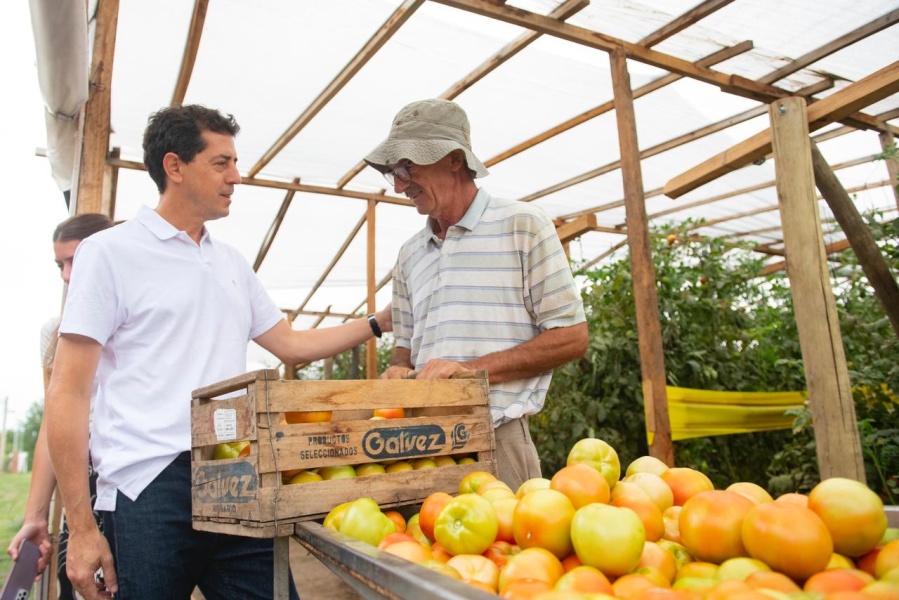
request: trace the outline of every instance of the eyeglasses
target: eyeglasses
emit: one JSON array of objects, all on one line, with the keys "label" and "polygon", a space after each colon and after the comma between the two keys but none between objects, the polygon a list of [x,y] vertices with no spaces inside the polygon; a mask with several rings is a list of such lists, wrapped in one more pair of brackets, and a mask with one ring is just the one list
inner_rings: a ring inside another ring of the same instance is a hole
[{"label": "eyeglasses", "polygon": [[408,183],[412,178],[410,171],[411,165],[413,164],[407,161],[395,167],[394,168],[383,173],[385,178],[391,186],[395,186],[396,179],[404,183]]}]

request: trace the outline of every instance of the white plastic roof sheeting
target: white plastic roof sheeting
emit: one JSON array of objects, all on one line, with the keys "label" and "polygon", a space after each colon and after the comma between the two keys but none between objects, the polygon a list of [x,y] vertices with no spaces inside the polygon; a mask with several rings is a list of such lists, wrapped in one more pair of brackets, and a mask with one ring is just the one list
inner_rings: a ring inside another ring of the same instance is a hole
[{"label": "white plastic roof sheeting", "polygon": [[[243,129],[236,141],[243,173],[250,169],[403,3],[396,0],[211,0],[185,103],[202,103],[234,114]],[[387,133],[392,116],[407,102],[441,95],[527,29],[427,0],[315,117],[255,177],[334,188]],[[613,98],[608,55],[602,51],[544,35],[454,99],[469,112],[475,153],[484,161]],[[735,0],[652,48],[692,62],[747,39],[755,48],[714,66],[714,70],[755,80],[897,8],[895,0]],[[172,101],[194,5],[186,0],[120,0],[112,89],[111,147],[120,148],[123,160],[142,161],[141,136],[149,114]],[[281,308],[298,309],[367,208],[363,200],[298,192],[258,273]],[[491,175],[478,182],[493,195],[520,199],[620,159],[614,111],[610,111],[490,167]],[[641,151],[762,105],[687,77],[634,100]],[[893,25],[830,55],[774,84],[791,92],[822,81],[822,73],[835,78],[834,88],[814,96],[819,99],[899,59],[899,26]],[[594,0],[566,22],[635,44],[696,5],[696,0]],[[208,224],[214,235],[238,247],[252,264],[286,192],[247,185],[238,188],[230,217]],[[767,111],[757,117],[643,160],[644,189],[655,190],[683,171],[768,127]],[[772,186],[654,219],[653,224],[690,219],[714,220],[769,206],[772,210],[696,230],[715,237],[778,225],[776,189]],[[305,308],[350,313],[366,298],[366,241],[364,227]],[[534,200],[554,218],[623,199],[620,170],[611,171]],[[409,207],[379,202],[376,212],[376,282],[390,273],[400,244],[424,224],[424,218]],[[648,214],[774,180],[773,161],[735,171],[676,200],[660,195],[647,197]],[[129,219],[141,204],[156,205],[156,191],[145,172],[120,169],[115,219]],[[833,164],[883,152],[876,131],[857,131],[820,143],[822,153]],[[625,236],[591,231],[571,245],[572,259],[590,261],[623,240]],[[836,172],[847,189],[887,180],[884,161],[873,161]],[[888,185],[857,193],[859,209],[896,210],[896,200]],[[378,193],[388,185],[376,171],[366,168],[344,187],[348,190]],[[631,85],[635,89],[667,74],[664,70],[629,59]],[[559,1],[521,0],[506,4],[545,15],[560,5]],[[624,207],[597,212],[598,223],[609,228],[624,223]],[[880,115],[899,108],[899,96],[894,95],[863,110],[868,115]],[[821,202],[827,243],[841,238],[827,220],[830,214]],[[761,243],[780,240],[780,231],[743,237]],[[390,299],[389,284],[378,293],[379,307]],[[315,316],[299,316],[296,327],[311,326]]]}]

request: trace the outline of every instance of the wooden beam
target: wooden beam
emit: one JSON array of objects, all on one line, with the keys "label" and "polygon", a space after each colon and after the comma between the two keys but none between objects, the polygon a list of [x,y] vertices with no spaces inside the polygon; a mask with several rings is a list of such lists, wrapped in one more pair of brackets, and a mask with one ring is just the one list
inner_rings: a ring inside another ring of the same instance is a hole
[{"label": "wooden beam", "polygon": [[810,144],[815,183],[847,238],[851,243],[860,265],[891,323],[895,332],[899,336],[899,288],[869,228],[860,215],[853,201],[836,176],[815,144]]},{"label": "wooden beam", "polygon": [[[107,163],[104,168],[104,177],[102,187],[102,197],[101,201],[100,212],[114,219],[117,194],[118,178],[118,173],[119,169]],[[119,158],[121,153],[120,148],[116,147],[111,150],[109,154],[110,158]]]},{"label": "wooden beam", "polygon": [[[666,141],[640,152],[639,159],[647,159],[662,152],[693,141],[764,114],[765,106],[759,106],[729,118]],[[592,179],[617,169],[621,167],[621,160],[616,160],[590,171],[573,177],[554,185],[519,199],[522,202],[530,202]]]},{"label": "wooden beam", "polygon": [[320,111],[355,75],[400,28],[412,15],[425,0],[406,0],[387,20],[350,61],[309,106],[264,154],[249,171],[248,177],[255,177]]},{"label": "wooden beam", "polygon": [[[542,35],[538,32],[530,31],[523,34],[505,46],[464,77],[449,87],[440,97],[448,100],[452,100],[464,91],[482,79],[488,74],[517,54]],[[548,13],[549,17],[563,21],[589,5],[589,0],[567,0]],[[360,161],[339,180],[337,187],[342,189],[368,165],[364,161]]]},{"label": "wooden beam", "polygon": [[103,211],[103,184],[105,177],[106,161],[109,150],[111,105],[111,87],[119,5],[119,0],[98,0],[93,45],[88,100],[82,112],[82,142],[74,180],[72,201],[77,214]]},{"label": "wooden beam", "polygon": [[[850,85],[811,105],[806,112],[809,118],[808,129],[814,131],[843,118],[867,106],[899,91],[899,62],[894,62],[886,67]],[[772,137],[771,129],[767,129],[754,135],[668,181],[664,187],[666,196],[676,198],[729,172],[763,157],[771,151]]]},{"label": "wooden beam", "polygon": [[[292,182],[243,177],[241,181],[241,185],[246,185],[283,190],[294,190],[299,192],[365,200],[372,198],[380,202],[404,206],[413,206],[412,202],[406,198],[385,195],[383,191],[378,193],[369,193],[331,188],[323,186],[316,186],[300,183],[296,180]],[[147,170],[143,163],[118,159],[107,159],[108,164],[118,167],[136,170]]]},{"label": "wooden beam", "polygon": [[589,231],[593,231],[597,227],[597,223],[595,215],[585,215],[575,220],[567,222],[557,228],[557,234],[562,244],[565,245]]},{"label": "wooden beam", "polygon": [[889,180],[893,182],[892,191],[898,208],[899,206],[899,155],[897,155],[897,149],[895,137],[893,133],[888,131],[880,133],[879,137],[884,158],[889,176]]},{"label": "wooden beam", "polygon": [[172,98],[171,105],[173,106],[182,104],[192,75],[201,39],[208,7],[208,0],[195,0],[194,6],[181,65]]},{"label": "wooden beam", "polygon": [[651,47],[691,26],[711,14],[733,2],[733,0],[706,0],[657,30],[637,42],[640,46]]},{"label": "wooden beam", "polygon": [[[259,269],[273,242],[296,192],[296,190],[292,189],[287,191],[284,199],[270,227],[265,236],[258,252],[252,269],[257,272]],[[297,178],[293,180],[297,185],[301,180]]]},{"label": "wooden beam", "polygon": [[[573,128],[596,117],[613,110],[614,102],[610,100],[584,112],[521,143],[483,162],[488,168],[534,146]],[[724,48],[696,62],[697,66],[707,67],[724,61],[752,49],[753,45],[751,41],[744,41],[734,46]],[[634,100],[662,88],[683,78],[680,74],[669,74],[658,78],[638,88],[633,90]]]},{"label": "wooden beam", "polygon": [[[376,312],[375,270],[376,236],[376,202],[370,198],[367,205],[366,219],[367,225],[367,250],[366,273],[368,314]],[[378,366],[378,358],[377,339],[373,337],[366,342],[366,379],[379,379]]]},{"label": "wooden beam", "polygon": [[820,478],[843,477],[866,482],[853,396],[840,331],[836,305],[831,288],[817,207],[809,135],[809,123],[813,121],[812,115],[806,114],[805,101],[796,97],[782,99],[772,103],[770,110],[771,127],[781,219],[784,229],[787,268],[814,427]]},{"label": "wooden beam", "polygon": [[[825,246],[825,254],[829,256],[830,255],[851,248],[851,245],[847,239],[842,239]],[[760,276],[766,276],[786,269],[786,261],[780,261],[775,263],[771,263],[763,267],[760,272]]]},{"label": "wooden beam", "polygon": [[633,280],[644,405],[650,455],[661,460],[670,466],[675,466],[667,400],[665,365],[655,278],[649,240],[648,222],[646,217],[640,158],[632,93],[624,48],[610,51],[610,59],[625,197],[628,227],[628,240]]},{"label": "wooden beam", "polygon": [[831,41],[823,46],[804,55],[792,61],[771,73],[757,80],[761,83],[771,84],[850,45],[855,43],[896,23],[899,18],[899,9],[896,9],[841,37]]}]

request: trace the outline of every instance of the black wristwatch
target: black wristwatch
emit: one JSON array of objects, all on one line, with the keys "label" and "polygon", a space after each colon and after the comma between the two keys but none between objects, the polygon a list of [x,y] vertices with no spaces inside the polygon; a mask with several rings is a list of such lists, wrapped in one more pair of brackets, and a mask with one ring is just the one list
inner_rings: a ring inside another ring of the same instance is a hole
[{"label": "black wristwatch", "polygon": [[367,316],[371,329],[373,333],[376,338],[382,338],[382,332],[376,318],[373,313]]}]

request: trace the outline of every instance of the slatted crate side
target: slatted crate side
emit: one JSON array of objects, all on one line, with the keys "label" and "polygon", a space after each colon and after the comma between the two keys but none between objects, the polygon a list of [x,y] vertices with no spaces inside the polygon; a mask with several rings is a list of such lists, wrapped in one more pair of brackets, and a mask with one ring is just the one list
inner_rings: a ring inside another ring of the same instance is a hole
[{"label": "slatted crate side", "polygon": [[[212,457],[212,446],[222,442],[245,440],[256,440],[257,436],[256,420],[256,405],[255,392],[251,391],[243,396],[218,400],[211,400],[203,398],[193,399],[191,410],[191,448],[208,447],[208,455],[200,458],[207,459]],[[219,428],[223,427],[222,420],[234,424],[234,437],[227,436],[221,437],[221,431],[217,431],[216,426],[217,418],[220,422]]]},{"label": "slatted crate side", "polygon": [[280,425],[271,429],[271,435],[261,434],[258,446],[260,473],[299,469],[311,469],[328,465],[356,465],[373,462],[457,454],[469,454],[494,450],[493,432],[488,407],[478,406],[463,414],[382,420],[359,420],[287,425]]},{"label": "slatted crate side", "polygon": [[275,381],[279,380],[280,376],[278,369],[264,369],[249,372],[197,389],[192,392],[192,398],[214,398],[253,386],[258,382]]},{"label": "slatted crate side", "polygon": [[271,412],[338,410],[363,407],[370,408],[393,407],[412,408],[430,406],[462,407],[483,404],[487,396],[486,378],[461,378],[444,380],[282,380],[268,383],[268,394],[257,394],[257,412],[262,413]]}]

